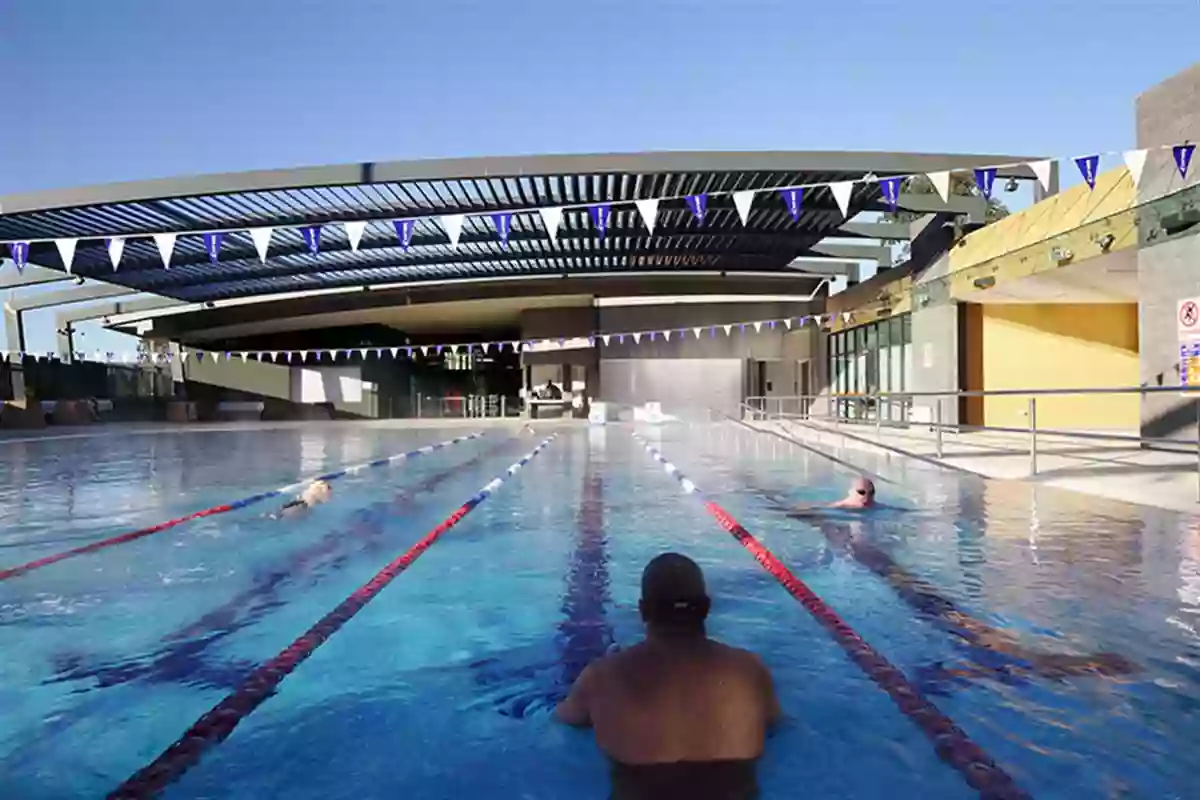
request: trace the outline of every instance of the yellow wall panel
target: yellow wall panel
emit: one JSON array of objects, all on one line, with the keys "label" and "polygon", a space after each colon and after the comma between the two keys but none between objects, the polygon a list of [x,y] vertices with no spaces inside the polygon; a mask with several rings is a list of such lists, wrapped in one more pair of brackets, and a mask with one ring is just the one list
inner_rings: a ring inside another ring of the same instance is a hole
[{"label": "yellow wall panel", "polygon": [[[1136,386],[1139,381],[1138,354],[1138,315],[1136,303],[1113,304],[991,304],[970,309],[980,316],[979,331],[965,357],[968,365],[977,357],[977,379],[985,390],[1012,389],[1045,389]],[[1116,395],[1039,396],[1037,400],[1038,427],[1076,430],[1136,430],[1139,423],[1139,399],[1136,394]],[[985,425],[1001,427],[1027,427],[1028,398],[1016,396],[986,397],[982,409]]]}]

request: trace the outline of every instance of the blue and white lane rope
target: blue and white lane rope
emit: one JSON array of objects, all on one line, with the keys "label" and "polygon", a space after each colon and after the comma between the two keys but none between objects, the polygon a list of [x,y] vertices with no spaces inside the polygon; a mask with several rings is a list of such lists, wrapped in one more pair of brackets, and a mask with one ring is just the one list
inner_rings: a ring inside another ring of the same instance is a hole
[{"label": "blue and white lane rope", "polygon": [[634,437],[652,458],[663,466],[668,474],[679,482],[685,493],[698,496],[721,527],[733,536],[826,630],[854,663],[892,699],[902,713],[918,726],[933,743],[935,751],[940,758],[958,771],[983,800],[1029,800],[1030,796],[1016,784],[1015,780],[958,726],[935,706],[902,672],[867,643],[829,606],[715,501],[705,498],[696,485],[659,451],[635,432]]},{"label": "blue and white lane rope", "polygon": [[483,431],[428,445],[406,452],[354,465],[312,477],[266,492],[236,501],[230,504],[230,509],[238,509],[268,499],[299,491],[318,480],[330,482],[374,468],[391,466],[399,462],[413,459],[464,442],[480,438],[485,435]]},{"label": "blue and white lane rope", "polygon": [[481,437],[483,432],[476,433],[429,445],[407,452],[348,467],[224,504],[204,509],[150,526],[112,536],[61,552],[48,555],[15,567],[0,569],[0,581],[13,578],[72,557],[94,552],[151,535],[197,519],[230,512],[299,490],[317,480],[331,481],[372,468],[387,466],[437,451],[452,445]]},{"label": "blue and white lane rope", "polygon": [[487,484],[403,554],[395,559],[323,617],[285,649],[255,670],[243,684],[201,717],[187,731],[152,762],[137,772],[108,795],[109,800],[126,800],[156,796],[200,761],[203,754],[226,739],[240,722],[270,697],[287,676],[413,563],[443,535],[495,492],[505,480],[515,474],[556,438],[557,434],[549,437]]}]

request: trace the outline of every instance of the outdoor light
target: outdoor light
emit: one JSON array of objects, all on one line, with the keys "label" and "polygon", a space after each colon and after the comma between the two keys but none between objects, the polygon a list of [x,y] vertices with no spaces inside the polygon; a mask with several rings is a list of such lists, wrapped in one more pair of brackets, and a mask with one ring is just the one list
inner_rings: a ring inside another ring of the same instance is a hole
[{"label": "outdoor light", "polygon": [[85,285],[85,279],[81,276],[77,276],[74,281],[76,285],[81,286]]},{"label": "outdoor light", "polygon": [[1110,249],[1115,240],[1115,236],[1111,233],[1107,233],[1097,238],[1097,243],[1103,252],[1107,253]]},{"label": "outdoor light", "polygon": [[1161,215],[1161,225],[1167,235],[1173,236],[1186,231],[1200,224],[1200,211],[1193,207],[1185,206],[1175,213]]},{"label": "outdoor light", "polygon": [[974,287],[981,289],[988,289],[993,287],[996,282],[994,276],[987,276],[978,278],[973,281]]},{"label": "outdoor light", "polygon": [[1005,184],[1004,189],[1007,192],[1015,192],[1020,187],[1015,177],[1010,177]]},{"label": "outdoor light", "polygon": [[1073,252],[1070,249],[1054,247],[1050,252],[1051,260],[1060,265],[1064,264],[1072,260],[1074,256]]},{"label": "outdoor light", "polygon": [[211,301],[206,301],[204,305],[205,305],[206,308],[211,309],[215,308],[215,304],[214,302],[210,300]]}]

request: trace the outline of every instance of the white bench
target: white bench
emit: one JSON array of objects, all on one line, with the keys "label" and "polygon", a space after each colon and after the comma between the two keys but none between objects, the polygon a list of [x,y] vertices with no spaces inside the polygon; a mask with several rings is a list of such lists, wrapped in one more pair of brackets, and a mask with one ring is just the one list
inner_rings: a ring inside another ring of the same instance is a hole
[{"label": "white bench", "polygon": [[534,419],[538,418],[539,409],[543,407],[554,408],[559,408],[563,412],[569,412],[573,406],[573,402],[571,398],[555,399],[532,398],[526,401],[526,406],[529,418]]},{"label": "white bench", "polygon": [[217,404],[215,411],[218,418],[224,420],[257,420],[261,418],[265,405],[262,401],[222,401]]}]

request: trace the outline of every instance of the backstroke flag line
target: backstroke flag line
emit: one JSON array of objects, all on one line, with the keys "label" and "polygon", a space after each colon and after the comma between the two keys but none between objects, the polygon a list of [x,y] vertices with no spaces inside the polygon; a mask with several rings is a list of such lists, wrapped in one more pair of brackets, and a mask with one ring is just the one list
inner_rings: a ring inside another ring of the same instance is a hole
[{"label": "backstroke flag line", "polygon": [[153,235],[154,240],[163,262],[164,268],[169,268],[171,259],[176,242],[177,234],[173,233],[161,233]]},{"label": "backstroke flag line", "polygon": [[346,221],[344,225],[345,230],[350,247],[352,251],[357,252],[367,224],[365,221]]},{"label": "backstroke flag line", "polygon": [[[707,192],[671,197],[657,197],[567,205],[485,210],[475,214],[435,214],[392,220],[401,249],[410,248],[416,223],[422,219],[439,220],[452,248],[458,247],[466,217],[489,217],[502,244],[508,245],[516,215],[539,213],[552,243],[557,243],[567,209],[584,211],[601,239],[613,232],[612,205],[635,205],[646,230],[652,234],[659,228],[657,217],[662,200],[682,201],[698,225],[708,224],[707,207],[711,196],[729,195],[742,225],[749,225],[755,195],[761,192],[777,193],[794,222],[799,220],[805,195],[815,189],[828,188],[844,218],[851,218],[854,186],[877,187],[887,209],[897,209],[905,183],[913,175],[891,175],[880,179],[869,171],[862,179],[762,187],[748,190]],[[244,227],[187,232],[148,230],[114,235],[97,232],[92,234],[42,238],[27,235],[0,241],[20,271],[30,264],[31,254],[44,252],[37,244],[54,242],[65,272],[75,273],[78,242],[82,239],[103,244],[113,271],[120,269],[127,239],[153,240],[164,269],[171,269],[180,237],[200,236],[210,262],[242,260],[241,233],[248,233],[261,263],[268,262],[273,227]],[[978,193],[990,200],[997,176],[1027,178],[1030,171],[1045,191],[1050,191],[1057,162],[1071,160],[1089,187],[1096,188],[1103,159],[1119,155],[1134,186],[1140,187],[1148,161],[1169,150],[1171,162],[1154,161],[1154,166],[1173,162],[1175,172],[1186,182],[1192,172],[1196,144],[1186,143],[1057,159],[1045,159],[925,173],[943,202],[950,202],[954,175],[973,173]],[[326,221],[284,227],[299,232],[309,254],[321,256],[321,227],[328,224],[342,224],[351,251],[358,251],[374,219]],[[134,250],[140,262],[132,266],[145,268],[141,260],[143,249]],[[220,252],[227,239],[231,244],[226,253]],[[95,251],[88,247],[84,252],[89,256]],[[1179,190],[1171,187],[1163,196]],[[621,216],[621,224],[632,218]]]},{"label": "backstroke flag line", "polygon": [[1143,149],[1126,151],[1123,154],[1123,159],[1130,174],[1135,189],[1139,186],[1147,157],[1147,151]]},{"label": "backstroke flag line", "polygon": [[732,197],[733,201],[743,225],[747,225],[754,197],[755,191],[742,191],[733,193]]},{"label": "backstroke flag line", "polygon": [[550,238],[552,243],[556,243],[559,229],[562,223],[563,215],[563,207],[549,207],[539,209],[543,224]]},{"label": "backstroke flag line", "polygon": [[854,181],[846,181],[829,184],[829,187],[841,212],[844,217],[849,217],[850,204],[854,185]]},{"label": "backstroke flag line", "polygon": [[939,171],[926,174],[934,188],[944,203],[948,203],[950,198],[950,171]]},{"label": "backstroke flag line", "polygon": [[460,240],[464,219],[463,215],[456,214],[443,216],[441,218],[442,225],[449,238],[449,241],[452,248],[457,248]]},{"label": "backstroke flag line", "polygon": [[642,199],[634,201],[643,221],[647,228],[649,233],[653,234],[655,226],[659,203],[659,199]]},{"label": "backstroke flag line", "polygon": [[800,215],[803,197],[803,188],[787,188],[780,190],[780,195],[793,221],[798,223]]}]

